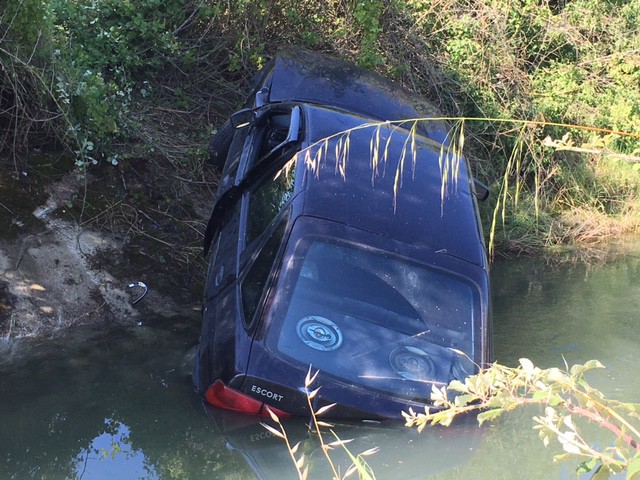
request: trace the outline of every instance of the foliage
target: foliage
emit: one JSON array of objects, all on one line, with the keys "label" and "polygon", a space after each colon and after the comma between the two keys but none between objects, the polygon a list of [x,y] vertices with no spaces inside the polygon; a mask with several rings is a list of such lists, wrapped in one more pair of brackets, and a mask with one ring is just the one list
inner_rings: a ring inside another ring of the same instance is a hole
[{"label": "foliage", "polygon": [[[307,394],[307,401],[315,433],[320,444],[322,452],[332,472],[332,480],[342,480],[356,473],[361,480],[375,480],[375,475],[366,462],[364,457],[374,454],[379,449],[373,448],[356,455],[352,454],[346,446],[351,440],[341,440],[332,429],[333,425],[318,419],[324,414],[328,412],[335,404],[326,405],[317,409],[313,409],[313,401],[320,389],[311,390],[312,385],[316,382],[319,370],[313,375],[310,368],[305,378],[305,390]],[[277,415],[268,409],[272,421],[276,424],[277,428],[267,424],[261,424],[276,437],[282,439],[285,443],[300,480],[307,479],[309,470],[304,453],[298,455],[299,442],[292,446],[287,435],[285,428]],[[329,452],[339,446],[344,449],[352,462],[350,466],[341,476],[329,453]],[[327,444],[321,429],[329,429],[335,439]]]},{"label": "foliage", "polygon": [[[151,73],[150,67],[156,65],[173,43],[163,16],[168,13],[160,6],[164,3],[152,0],[134,3],[104,0],[99,2],[63,2],[55,0],[21,0],[8,6],[1,14],[3,36],[10,42],[4,43],[0,57],[6,74],[1,78],[0,89],[10,93],[2,98],[6,103],[5,114],[15,112],[14,120],[39,122],[38,116],[48,116],[59,139],[75,152],[81,165],[93,159],[94,147],[104,147],[97,153],[108,153],[106,145],[121,137],[121,131],[131,123],[130,110],[133,89],[136,84],[142,86],[145,79],[140,72]],[[23,74],[17,78],[18,66]],[[29,108],[40,111],[34,114]]]},{"label": "foliage", "polygon": [[[49,3],[45,0],[21,0],[16,2],[9,2],[2,13],[2,30],[3,38],[14,45],[11,47],[24,54],[33,54],[41,40],[46,40],[50,34],[52,23],[51,13],[49,9]],[[10,29],[11,35],[6,37]]]},{"label": "foliage", "polygon": [[167,3],[154,0],[139,2],[104,0],[97,2],[71,2],[51,0],[51,8],[56,20],[54,61],[62,66],[55,76],[56,95],[66,107],[72,124],[70,128],[78,139],[79,149],[77,153],[81,161],[97,161],[92,157],[94,148],[113,163],[118,163],[113,152],[109,152],[105,145],[123,137],[126,129],[131,128],[135,121],[132,110],[137,97],[144,97],[149,94],[149,81],[166,62],[165,58],[178,54],[179,44],[173,32],[185,18],[184,1]]},{"label": "foliage", "polygon": [[380,25],[384,7],[382,0],[359,0],[356,3],[353,13],[354,18],[361,31],[361,40],[360,47],[359,64],[364,67],[373,68],[384,61],[384,57],[378,53],[377,41],[382,30]]},{"label": "foliage", "polygon": [[[421,430],[430,425],[449,425],[459,415],[478,412],[477,419],[481,425],[486,421],[494,420],[504,413],[526,405],[534,404],[544,406],[544,415],[534,416],[534,426],[545,446],[549,445],[552,439],[557,440],[565,453],[554,456],[555,461],[577,458],[581,461],[577,472],[594,472],[592,478],[608,478],[613,474],[625,471],[628,479],[639,478],[640,470],[640,404],[623,402],[606,398],[604,394],[588,384],[584,377],[589,370],[605,367],[595,360],[573,366],[565,371],[557,368],[541,369],[533,365],[530,360],[522,358],[518,368],[506,367],[496,363],[467,378],[464,383],[454,379],[447,387],[432,387],[431,398],[434,405],[433,409],[426,408],[424,413],[412,411],[403,412],[407,426]],[[608,447],[600,448],[581,433],[586,422],[594,423],[610,434],[611,440]]]},{"label": "foliage", "polygon": [[[500,118],[541,121],[537,126],[519,130],[498,122],[466,122],[464,151],[479,178],[500,192],[482,209],[488,219],[498,204],[504,213],[495,227],[497,247],[502,250],[533,251],[544,246],[571,242],[580,226],[569,226],[578,212],[586,212],[589,224],[605,235],[617,218],[638,218],[640,191],[637,163],[640,147],[637,136],[601,135],[584,130],[572,133],[574,145],[599,144],[592,152],[579,156],[546,146],[545,138],[560,142],[566,132],[551,123],[589,126],[640,135],[640,62],[636,47],[640,42],[640,0],[548,2],[533,0],[312,0],[241,0],[226,3],[218,0],[140,1],[92,0],[18,0],[0,8],[0,101],[0,124],[5,127],[1,147],[13,151],[35,139],[55,140],[75,154],[80,166],[104,160],[114,164],[127,158],[146,155],[165,157],[185,177],[199,176],[208,136],[228,113],[239,105],[248,79],[282,46],[291,44],[329,52],[393,78],[435,102],[448,118]],[[617,222],[615,232],[638,229],[638,220]],[[617,163],[601,154],[605,150],[628,156]]]},{"label": "foliage", "polygon": [[22,0],[17,2],[12,2],[0,8],[0,151],[7,145],[16,145],[22,137],[27,135],[34,123],[46,123],[49,118],[58,112],[50,112],[47,107],[48,97],[46,93],[47,85],[36,66],[46,61],[47,40],[52,28],[52,21],[47,2],[43,0]]},{"label": "foliage", "polygon": [[[383,46],[394,51],[388,62],[404,62],[409,68],[394,68],[420,90],[438,101],[449,116],[526,119],[597,127],[637,134],[640,126],[637,81],[637,53],[631,45],[638,43],[638,32],[633,23],[640,7],[638,1],[625,1],[620,3],[584,1],[550,3],[525,0],[440,2],[413,0],[404,11],[397,11],[387,27],[393,30],[393,39],[406,38],[401,49],[383,41]],[[558,233],[563,224],[562,217],[579,206],[590,211],[590,218],[603,220],[597,231],[606,236],[610,217],[637,209],[638,175],[631,164],[623,166],[626,185],[634,185],[633,189],[602,189],[601,184],[610,180],[601,165],[611,163],[598,154],[580,156],[566,155],[544,148],[545,137],[559,139],[566,133],[551,126],[526,130],[525,138],[500,124],[468,124],[465,153],[472,161],[478,175],[500,190],[507,179],[509,186],[498,199],[505,211],[497,239],[505,239],[498,246],[500,250],[535,250],[539,246],[573,241],[570,231]],[[604,139],[608,148],[632,156],[628,160],[637,163],[638,138],[611,136]],[[553,220],[525,233],[513,225],[514,219],[528,217],[533,224],[541,210]],[[598,136],[584,131],[573,138],[577,144],[589,143]],[[439,52],[429,58],[431,65],[415,59],[424,57],[419,50]],[[519,150],[519,168],[515,168],[513,152]],[[624,225],[623,229],[637,229],[636,223]],[[614,191],[625,191],[620,195],[612,195]],[[609,217],[600,213],[610,211]]]}]

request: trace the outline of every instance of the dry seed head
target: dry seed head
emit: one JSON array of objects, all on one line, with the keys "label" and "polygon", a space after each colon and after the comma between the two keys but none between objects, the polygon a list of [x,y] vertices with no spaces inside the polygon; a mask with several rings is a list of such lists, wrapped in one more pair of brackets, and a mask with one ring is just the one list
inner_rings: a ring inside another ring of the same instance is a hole
[{"label": "dry seed head", "polygon": [[320,416],[332,408],[337,404],[335,403],[331,403],[333,404],[326,405],[317,410],[315,413],[316,416]]},{"label": "dry seed head", "polygon": [[275,436],[284,440],[286,438],[284,434],[271,426],[261,422],[260,424],[268,431],[274,435]]},{"label": "dry seed head", "polygon": [[313,384],[316,380],[319,373],[319,370],[314,373],[313,375],[311,374],[312,368],[311,364],[305,378],[305,388],[309,388],[311,384]]}]

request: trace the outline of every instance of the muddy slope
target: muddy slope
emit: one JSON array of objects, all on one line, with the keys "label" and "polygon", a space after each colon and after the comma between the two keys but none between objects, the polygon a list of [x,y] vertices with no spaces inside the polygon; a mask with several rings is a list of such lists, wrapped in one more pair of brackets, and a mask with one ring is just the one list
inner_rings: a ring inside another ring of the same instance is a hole
[{"label": "muddy slope", "polygon": [[[39,187],[24,188],[25,180],[16,175],[12,180],[3,173],[0,181],[0,339],[4,342],[18,337],[41,336],[79,324],[136,324],[151,316],[166,316],[199,308],[199,296],[188,289],[177,288],[166,276],[171,276],[171,270],[155,271],[152,263],[145,256],[131,254],[131,238],[88,226],[81,227],[65,217],[65,207],[83,188],[87,179],[76,173],[67,173]],[[139,281],[148,287],[148,292],[140,302],[134,303],[145,291]],[[168,289],[159,286],[168,284],[173,286]],[[90,177],[88,181],[99,181]]]}]

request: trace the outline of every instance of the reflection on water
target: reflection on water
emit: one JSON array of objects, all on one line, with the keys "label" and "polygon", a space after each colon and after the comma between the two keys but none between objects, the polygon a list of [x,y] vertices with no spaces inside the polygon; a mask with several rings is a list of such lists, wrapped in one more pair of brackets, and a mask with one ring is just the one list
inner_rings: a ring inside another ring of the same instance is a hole
[{"label": "reflection on water", "polygon": [[494,333],[496,360],[508,365],[515,365],[519,357],[527,357],[540,367],[563,366],[565,360],[570,365],[598,358],[607,369],[587,377],[593,385],[604,390],[610,397],[636,401],[640,395],[640,378],[636,370],[640,339],[637,334],[640,323],[640,256],[630,254],[598,264],[575,263],[556,267],[534,259],[527,259],[509,263],[499,263],[493,268],[494,306]]},{"label": "reflection on water", "polygon": [[0,478],[72,479],[117,478],[251,478],[251,470],[239,456],[226,454],[225,441],[204,414],[182,366],[184,356],[197,336],[198,318],[184,318],[155,323],[147,321],[146,326],[131,330],[117,330],[108,332],[78,331],[61,338],[25,349],[31,356],[0,367]]},{"label": "reflection on water", "polygon": [[112,419],[105,419],[106,431],[101,433],[92,440],[88,448],[84,448],[76,457],[75,474],[77,478],[97,479],[138,478],[157,479],[159,476],[152,465],[148,465],[143,451],[132,449],[129,437],[130,431],[126,425]]},{"label": "reflection on water", "polygon": [[[104,332],[82,330],[36,345],[16,345],[11,360],[0,360],[0,478],[15,479],[196,479],[295,478],[295,472],[282,442],[263,429],[255,419],[206,409],[193,392],[184,364],[185,355],[197,337],[200,322],[196,316],[146,322],[142,328]],[[640,341],[637,335],[640,306],[640,258],[624,256],[600,265],[573,264],[556,267],[531,259],[497,263],[493,268],[495,353],[499,362],[514,365],[519,357],[528,357],[541,366],[560,366],[598,358],[608,369],[590,374],[589,381],[610,395],[637,402],[640,386],[635,364]],[[339,438],[354,438],[349,447],[354,454],[378,445],[380,451],[368,459],[378,479],[405,478],[455,479],[574,478],[574,464],[553,464],[551,458],[560,450],[546,449],[532,429],[531,416],[540,413],[535,409],[513,413],[480,430],[472,417],[451,427],[429,429],[420,434],[413,430],[366,425],[337,426]],[[331,478],[318,443],[299,419],[286,424],[292,442],[301,442],[300,450],[309,460],[311,478]],[[346,453],[337,449],[333,455],[343,473],[349,464]]]}]

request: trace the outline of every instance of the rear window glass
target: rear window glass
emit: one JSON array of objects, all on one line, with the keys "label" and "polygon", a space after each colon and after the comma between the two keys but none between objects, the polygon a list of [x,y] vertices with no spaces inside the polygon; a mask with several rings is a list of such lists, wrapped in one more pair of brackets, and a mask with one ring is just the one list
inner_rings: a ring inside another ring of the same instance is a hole
[{"label": "rear window glass", "polygon": [[462,351],[473,359],[474,290],[472,286],[455,276],[439,270],[428,268],[388,253],[358,247],[342,242],[323,239],[307,240],[298,243],[293,263],[283,270],[291,274],[278,294],[289,298],[280,298],[273,303],[279,311],[274,313],[268,341],[283,355],[313,366],[346,382],[378,389],[407,397],[424,399],[431,390],[431,384],[446,384],[453,378],[462,378],[471,373],[474,367],[471,361],[455,352]]}]

